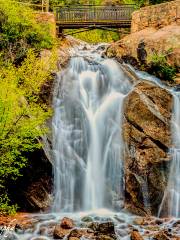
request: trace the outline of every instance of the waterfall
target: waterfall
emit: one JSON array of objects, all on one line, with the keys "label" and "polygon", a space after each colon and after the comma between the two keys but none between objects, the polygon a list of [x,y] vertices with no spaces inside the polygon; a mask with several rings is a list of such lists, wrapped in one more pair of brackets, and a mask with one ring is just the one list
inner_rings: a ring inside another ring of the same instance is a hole
[{"label": "waterfall", "polygon": [[170,216],[176,217],[180,217],[180,95],[176,92],[172,92],[174,100],[173,116],[172,121],[172,128],[173,146],[170,150],[170,153],[172,157],[172,160],[167,189],[165,190],[164,197],[159,210],[159,217],[165,208],[166,213]]},{"label": "waterfall", "polygon": [[71,58],[69,65],[58,77],[58,81],[54,97],[53,137],[54,173],[54,184],[55,188],[54,193],[55,197],[53,207],[53,211],[57,212],[62,211],[67,212],[105,208],[113,209],[120,205],[120,202],[123,198],[123,143],[121,134],[123,110],[123,101],[125,96],[131,89],[131,85],[130,81],[121,68],[119,64],[112,60],[100,58],[100,54],[94,53],[94,49],[91,51],[78,51],[79,56],[75,56]]},{"label": "waterfall", "polygon": [[173,141],[173,147],[171,151],[172,153],[172,157],[173,157],[170,175],[169,180],[168,191],[169,189],[170,195],[169,214],[172,216],[176,217],[180,217],[180,95],[177,94],[179,93],[174,93],[174,113],[172,125]]}]

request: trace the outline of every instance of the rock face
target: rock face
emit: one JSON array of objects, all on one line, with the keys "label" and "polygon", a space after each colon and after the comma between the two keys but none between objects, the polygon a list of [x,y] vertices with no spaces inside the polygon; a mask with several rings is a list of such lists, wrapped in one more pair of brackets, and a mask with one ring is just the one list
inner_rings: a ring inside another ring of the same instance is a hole
[{"label": "rock face", "polygon": [[128,35],[119,41],[111,45],[107,50],[107,56],[111,57],[124,58],[126,57],[124,56],[129,56],[133,57],[138,60],[138,47],[141,42],[143,42],[145,46],[144,49],[146,50],[147,54],[147,64],[151,59],[151,58],[154,53],[159,54],[167,54],[168,63],[172,66],[180,66],[180,26],[173,24],[175,25],[169,25],[160,29],[157,30],[153,28],[147,28],[135,33]]},{"label": "rock face", "polygon": [[148,64],[151,60],[153,53],[167,55],[167,59],[169,64],[176,67],[180,66],[180,15],[179,8],[180,4],[180,0],[172,1],[161,4],[146,7],[134,12],[132,16],[131,33],[117,42],[112,44],[107,50],[106,55],[110,57],[115,57],[119,58],[124,59],[128,56],[134,57],[137,61],[138,59],[139,51],[138,53],[139,46],[142,42],[144,45],[144,49],[147,55],[147,62]]},{"label": "rock face", "polygon": [[13,199],[15,203],[17,203],[20,208],[20,210],[34,212],[34,211],[45,210],[51,205],[52,179],[52,166],[51,164],[44,153],[44,152],[41,148],[30,155],[29,154],[29,159],[31,159],[30,164],[24,169],[23,170],[23,176],[26,176],[22,178],[21,178],[16,182],[12,184],[13,183],[10,184],[9,191],[11,195],[11,199]]},{"label": "rock face", "polygon": [[156,29],[158,29],[168,25],[170,25],[176,22],[176,23],[180,23],[179,12],[180,0],[175,0],[177,1],[171,1],[164,3],[156,5],[145,7],[138,11],[133,12],[132,17],[131,33],[137,32],[142,30],[148,27],[152,27]]},{"label": "rock face", "polygon": [[161,88],[155,84],[147,81],[144,81],[137,84],[133,91],[128,95],[125,101],[124,112],[124,130],[125,152],[125,197],[126,207],[137,214],[157,214],[158,207],[161,202],[167,182],[167,176],[170,163],[168,155],[168,149],[171,145],[170,121],[172,108],[172,97],[170,93],[164,89]]}]

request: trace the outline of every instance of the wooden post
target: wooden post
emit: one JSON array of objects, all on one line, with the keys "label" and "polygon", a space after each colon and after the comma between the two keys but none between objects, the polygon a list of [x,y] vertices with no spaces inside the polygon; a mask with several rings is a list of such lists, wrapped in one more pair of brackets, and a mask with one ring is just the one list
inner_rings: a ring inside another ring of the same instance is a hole
[{"label": "wooden post", "polygon": [[49,0],[42,0],[42,9],[43,13],[45,9],[45,12],[49,12]]},{"label": "wooden post", "polygon": [[63,28],[62,28],[58,26],[57,29],[57,34],[58,38],[63,38],[64,37],[63,32]]}]

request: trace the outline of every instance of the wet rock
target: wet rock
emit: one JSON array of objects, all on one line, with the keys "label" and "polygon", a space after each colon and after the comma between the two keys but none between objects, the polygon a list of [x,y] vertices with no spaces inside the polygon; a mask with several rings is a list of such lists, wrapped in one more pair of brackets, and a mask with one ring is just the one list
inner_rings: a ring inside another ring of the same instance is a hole
[{"label": "wet rock", "polygon": [[107,222],[103,223],[100,223],[98,229],[98,230],[100,233],[109,234],[115,234],[115,230],[114,223],[112,222]]},{"label": "wet rock", "polygon": [[143,225],[144,223],[144,218],[142,217],[137,217],[133,220],[133,224],[138,225]]},{"label": "wet rock", "polygon": [[102,223],[96,222],[92,222],[87,225],[89,227],[87,228],[91,228],[94,231],[100,233],[107,234],[105,233],[110,234],[115,234],[115,232],[114,223],[112,222],[106,222]]},{"label": "wet rock", "polygon": [[138,230],[133,230],[131,233],[131,237],[130,235],[131,240],[143,240],[143,238],[140,234]]},{"label": "wet rock", "polygon": [[122,62],[127,63],[125,64],[129,64],[136,68],[140,67],[139,66],[139,64],[136,58],[130,55],[125,55],[121,57]]},{"label": "wet rock", "polygon": [[112,240],[116,239],[115,235],[114,237],[106,235],[100,235],[96,237],[96,240]]},{"label": "wet rock", "polygon": [[63,229],[60,225],[56,225],[54,230],[53,235],[54,239],[62,239],[70,233],[71,229]]},{"label": "wet rock", "polygon": [[146,64],[147,56],[147,52],[145,48],[145,44],[144,41],[141,40],[139,44],[138,43],[137,52],[137,57],[141,65],[142,64]]},{"label": "wet rock", "polygon": [[69,218],[65,217],[61,220],[61,223],[56,225],[54,229],[53,235],[55,239],[62,239],[69,234],[70,234],[71,230],[75,227],[75,224],[73,220]]},{"label": "wet rock", "polygon": [[169,92],[153,83],[147,81],[143,81],[138,83],[132,92],[126,98],[124,106],[124,127],[123,125],[125,148],[125,206],[131,211],[139,215],[157,214],[157,210],[162,200],[165,188],[166,188],[170,164],[170,159],[168,154],[168,150],[171,146],[171,133],[170,126],[172,110],[172,96]]},{"label": "wet rock", "polygon": [[114,223],[110,221],[106,222],[101,222],[103,223],[97,222],[93,222],[87,223],[87,227],[93,230],[96,237],[96,239],[101,240],[110,239],[108,240],[112,239],[116,239],[116,237]]},{"label": "wet rock", "polygon": [[90,216],[86,216],[82,218],[81,221],[86,222],[92,222],[93,220]]},{"label": "wet rock", "polygon": [[153,240],[170,240],[171,238],[170,239],[164,231],[161,231],[159,232],[155,235],[153,236]]},{"label": "wet rock", "polygon": [[76,226],[75,225],[75,224],[73,220],[69,218],[65,217],[64,217],[61,222],[60,226],[65,229],[71,229]]},{"label": "wet rock", "polygon": [[43,178],[45,177],[41,177],[41,178],[34,182],[29,186],[25,195],[27,200],[32,208],[34,209],[45,210],[50,206],[52,202],[51,191],[52,181],[51,177],[47,178],[49,177]]},{"label": "wet rock", "polygon": [[45,210],[51,205],[52,201],[51,195],[53,182],[52,173],[52,166],[44,152],[43,149],[39,149],[34,152],[29,154],[29,157],[31,164],[24,168],[22,171],[23,178],[19,178],[13,185],[9,186],[9,191],[12,199],[17,203],[21,210],[23,210],[30,212]]},{"label": "wet rock", "polygon": [[71,231],[68,236],[68,240],[76,240],[81,239],[81,237],[87,238],[90,239],[95,239],[94,232],[93,230],[89,229],[83,229],[78,228],[71,230]]},{"label": "wet rock", "polygon": [[158,226],[159,225],[163,224],[163,220],[161,219],[156,219],[155,222]]}]

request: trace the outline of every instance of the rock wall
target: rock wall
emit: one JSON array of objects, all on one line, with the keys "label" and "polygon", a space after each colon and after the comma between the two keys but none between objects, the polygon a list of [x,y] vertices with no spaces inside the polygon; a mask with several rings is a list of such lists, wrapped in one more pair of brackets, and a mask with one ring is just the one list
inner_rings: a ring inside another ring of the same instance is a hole
[{"label": "rock wall", "polygon": [[125,151],[125,196],[126,208],[135,213],[142,215],[151,214],[156,215],[163,196],[164,191],[166,187],[170,163],[170,159],[168,155],[168,149],[171,145],[171,140],[170,123],[172,108],[172,97],[170,93],[164,89],[151,82],[143,81],[136,85],[134,89],[127,97],[125,101],[124,112],[124,125],[123,129],[124,133]]},{"label": "rock wall", "polygon": [[8,190],[12,200],[13,200],[13,203],[17,203],[21,211],[31,212],[43,210],[47,210],[51,204],[52,200],[51,195],[53,187],[52,165],[47,158],[42,149],[39,149],[34,152],[28,154],[29,163],[21,172],[22,176],[15,182],[10,182],[9,185]]},{"label": "rock wall", "polygon": [[154,54],[161,55],[165,55],[170,65],[178,69],[180,65],[180,0],[176,0],[161,4],[146,7],[134,12],[132,18],[132,26],[131,33],[120,40],[110,45],[110,46],[107,50],[106,56],[111,57],[116,57],[122,60],[133,65],[132,61],[128,62],[129,56],[136,59],[133,62],[139,62],[139,67],[143,64],[139,61],[138,56],[138,49],[141,43],[143,43],[146,54],[146,63],[149,64]]},{"label": "rock wall", "polygon": [[115,57],[122,58],[122,59],[128,56],[130,56],[134,58],[138,61],[138,47],[141,42],[143,42],[145,46],[145,49],[147,53],[147,65],[151,59],[151,58],[154,53],[159,54],[163,54],[167,55],[168,63],[172,66],[176,66],[176,67],[180,66],[180,26],[176,25],[169,25],[167,26],[157,30],[153,28],[147,28],[138,32],[133,33],[129,35],[128,35],[119,41],[113,44],[107,49],[107,53],[106,53],[108,57]]},{"label": "rock wall", "polygon": [[131,33],[137,32],[142,30],[148,27],[152,27],[158,29],[171,24],[174,23],[180,24],[180,0],[175,0],[177,1],[172,1],[156,5],[146,7],[142,8],[138,11],[136,11],[132,14],[132,18]]}]

